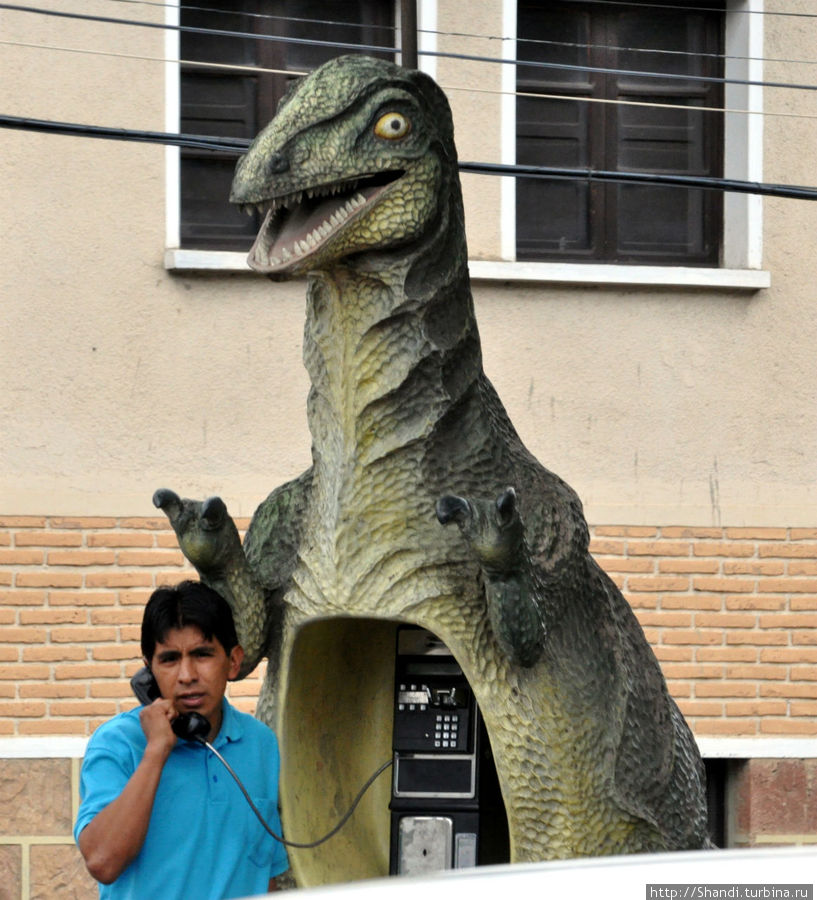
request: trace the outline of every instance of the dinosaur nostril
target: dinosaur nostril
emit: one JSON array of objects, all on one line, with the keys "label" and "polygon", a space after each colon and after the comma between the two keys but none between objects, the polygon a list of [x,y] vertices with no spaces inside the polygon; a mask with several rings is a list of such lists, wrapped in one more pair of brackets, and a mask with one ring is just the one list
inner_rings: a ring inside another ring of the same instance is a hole
[{"label": "dinosaur nostril", "polygon": [[269,158],[267,164],[267,170],[268,174],[279,174],[289,170],[289,161],[283,154],[272,154]]}]

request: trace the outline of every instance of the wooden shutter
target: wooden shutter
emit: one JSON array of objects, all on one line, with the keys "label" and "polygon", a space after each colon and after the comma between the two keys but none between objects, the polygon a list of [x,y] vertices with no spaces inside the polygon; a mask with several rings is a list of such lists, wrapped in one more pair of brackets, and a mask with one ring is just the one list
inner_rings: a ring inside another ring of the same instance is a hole
[{"label": "wooden shutter", "polygon": [[[195,6],[181,6],[181,25],[262,35],[284,36],[312,41],[332,41],[381,47],[394,47],[393,5],[383,0],[233,0],[229,5],[220,0],[196,0]],[[277,102],[297,75],[239,72],[181,65],[181,131],[187,133],[252,138],[273,118]],[[257,217],[249,218],[228,203],[228,196],[237,157],[217,151],[184,149],[181,155],[181,241],[183,247],[242,251],[249,248],[259,227]],[[292,72],[312,70],[330,58],[354,51],[349,49],[258,39],[181,32],[181,59],[235,64]],[[368,55],[393,57],[393,51],[382,53],[367,50]]]},{"label": "wooden shutter", "polygon": [[[517,98],[517,159],[519,163],[689,175],[719,175],[722,170],[722,114],[703,109],[722,106],[722,85],[689,78],[655,78],[609,72],[584,72],[519,65],[517,91],[571,98],[592,97],[608,102],[591,103],[570,99]],[[517,254],[520,259],[569,259],[656,264],[713,265],[718,263],[722,201],[717,192],[676,188],[517,179]],[[522,0],[519,5],[519,36],[532,37],[541,43],[518,42],[519,59],[614,70],[659,72],[680,76],[716,76],[722,71],[721,58],[723,15],[707,3],[707,9],[678,8],[677,4],[644,7]]]}]

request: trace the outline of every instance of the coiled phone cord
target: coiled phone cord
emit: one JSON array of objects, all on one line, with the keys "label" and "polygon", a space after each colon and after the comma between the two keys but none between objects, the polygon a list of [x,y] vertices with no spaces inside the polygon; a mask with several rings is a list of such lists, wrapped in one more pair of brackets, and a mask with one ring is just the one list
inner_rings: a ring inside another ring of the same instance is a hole
[{"label": "coiled phone cord", "polygon": [[392,765],[392,759],[388,759],[373,773],[360,790],[347,811],[339,821],[327,834],[311,842],[298,842],[285,839],[274,832],[269,826],[255,805],[246,789],[233,769],[220,753],[212,744],[202,737],[196,736],[197,740],[209,749],[221,762],[234,779],[252,810],[265,830],[277,841],[287,846],[304,849],[314,848],[328,840],[332,837],[343,827],[354,812],[361,799],[374,782],[386,769]]}]

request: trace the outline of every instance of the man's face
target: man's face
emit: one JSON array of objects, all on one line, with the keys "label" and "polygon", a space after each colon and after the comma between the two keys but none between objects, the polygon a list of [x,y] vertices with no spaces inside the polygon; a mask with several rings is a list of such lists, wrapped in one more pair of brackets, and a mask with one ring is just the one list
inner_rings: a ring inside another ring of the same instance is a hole
[{"label": "man's face", "polygon": [[211,735],[217,733],[221,723],[222,709],[221,704],[227,682],[237,676],[244,653],[238,645],[228,655],[219,641],[214,637],[208,641],[198,627],[186,626],[182,628],[169,630],[161,643],[157,641],[149,666],[156,680],[163,698],[171,701],[180,714],[197,712],[209,720],[213,729]]}]

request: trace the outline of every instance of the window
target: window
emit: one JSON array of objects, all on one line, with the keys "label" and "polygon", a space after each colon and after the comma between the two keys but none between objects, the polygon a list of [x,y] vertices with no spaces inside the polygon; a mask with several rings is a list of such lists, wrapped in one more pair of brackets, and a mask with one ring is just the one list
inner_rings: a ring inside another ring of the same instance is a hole
[{"label": "window", "polygon": [[[201,29],[256,34],[256,38],[181,31],[179,57],[183,60],[278,70],[285,73],[312,70],[330,58],[352,51],[346,49],[262,39],[264,35],[385,47],[394,47],[394,17],[392,0],[235,0],[229,5],[220,0],[197,0],[196,5],[180,7],[180,25]],[[182,65],[180,80],[180,129],[183,133],[252,138],[273,117],[279,100],[296,76]],[[182,247],[242,251],[250,247],[260,224],[227,203],[236,160],[232,154],[215,151],[183,149],[180,161],[180,235]]]},{"label": "window", "polygon": [[[517,92],[542,96],[518,96],[516,112],[516,151],[519,164],[690,175],[720,176],[723,171],[723,114],[704,111],[704,107],[723,108],[723,84],[698,78],[718,78],[723,75],[724,14],[715,0],[681,5],[669,0],[652,0],[641,9],[636,2],[602,4],[570,0],[519,0],[517,10],[517,59],[547,66],[517,66]],[[519,260],[581,261],[713,266],[719,263],[723,214],[720,192],[647,185],[626,185],[519,178],[516,193],[516,253]],[[669,77],[646,77],[631,73],[641,71],[666,73]]]}]

